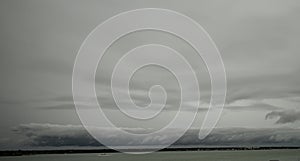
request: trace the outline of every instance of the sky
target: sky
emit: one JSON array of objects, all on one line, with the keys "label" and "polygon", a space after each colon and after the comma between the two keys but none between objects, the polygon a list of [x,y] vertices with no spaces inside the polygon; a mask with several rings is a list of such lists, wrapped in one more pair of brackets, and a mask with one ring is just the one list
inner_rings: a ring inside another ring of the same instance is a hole
[{"label": "sky", "polygon": [[[225,145],[229,144],[240,145],[244,144],[255,145],[261,144],[300,145],[300,85],[300,51],[299,47],[300,37],[300,3],[296,0],[242,0],[238,1],[232,0],[223,1],[217,0],[160,1],[156,0],[101,1],[91,0],[86,1],[68,0],[61,1],[57,0],[50,1],[28,0],[1,0],[0,5],[0,73],[1,77],[0,86],[0,149],[36,148],[35,147],[95,146],[99,145],[83,128],[75,110],[72,95],[72,74],[74,62],[79,48],[87,36],[94,28],[107,19],[121,12],[141,8],[166,8],[185,14],[196,21],[206,30],[217,45],[224,63],[227,79],[227,95],[223,113],[213,133],[204,140],[197,144],[208,145]],[[140,128],[149,128],[158,129],[164,127],[175,115],[179,104],[178,100],[180,96],[178,83],[168,71],[156,66],[149,66],[137,71],[130,81],[131,96],[136,104],[142,106],[149,104],[148,90],[154,84],[161,84],[165,89],[168,95],[167,103],[163,112],[156,119],[138,122],[121,114],[117,109],[110,91],[110,79],[113,68],[119,58],[127,51],[137,46],[152,43],[164,44],[175,49],[184,55],[196,72],[201,93],[199,112],[189,132],[184,135],[187,139],[178,140],[177,144],[191,144],[196,130],[200,128],[202,122],[209,104],[210,92],[210,81],[208,72],[203,61],[187,43],[176,37],[167,33],[156,31],[144,31],[129,34],[116,41],[107,51],[99,64],[96,75],[96,90],[99,103],[113,123],[121,127],[134,131]],[[110,130],[102,127],[103,137],[111,138]],[[117,144],[127,139],[117,136]],[[151,140],[149,144],[163,141]],[[185,115],[189,116],[188,104]],[[175,132],[171,132],[165,136],[172,136]],[[172,58],[164,58],[172,61]],[[115,140],[111,139],[113,145]]]}]

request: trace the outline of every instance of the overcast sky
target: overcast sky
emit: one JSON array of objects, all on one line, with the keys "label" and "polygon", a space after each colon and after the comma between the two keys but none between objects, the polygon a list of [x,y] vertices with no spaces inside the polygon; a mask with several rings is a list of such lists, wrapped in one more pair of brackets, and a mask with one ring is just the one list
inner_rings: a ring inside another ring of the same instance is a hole
[{"label": "overcast sky", "polygon": [[[54,138],[57,136],[57,128],[70,128],[70,133],[79,128],[81,124],[75,110],[72,98],[72,71],[76,55],[80,46],[88,34],[98,25],[105,20],[121,12],[139,8],[165,8],[180,12],[190,17],[202,25],[216,43],[223,59],[226,70],[228,87],[225,109],[217,126],[219,128],[250,128],[257,132],[258,137],[269,132],[266,128],[277,129],[292,128],[285,134],[290,138],[297,138],[299,146],[300,110],[300,62],[300,50],[299,46],[300,38],[300,2],[296,0],[230,0],[224,1],[212,0],[202,1],[196,0],[182,1],[138,0],[120,1],[110,0],[104,1],[50,0],[46,1],[34,0],[1,0],[0,5],[0,95],[0,148],[7,148],[6,143],[17,137],[24,144],[22,139],[26,138],[28,133],[40,136],[44,126],[51,130]],[[96,89],[101,106],[105,108],[112,122],[122,127],[135,128],[148,127],[159,128],[165,126],[175,114],[178,107],[179,90],[178,85],[172,74],[161,68],[153,66],[144,68],[136,72],[130,85],[132,97],[137,105],[143,106],[150,103],[147,94],[149,87],[157,83],[163,85],[168,93],[166,109],[156,120],[152,120],[148,123],[136,123],[131,119],[121,115],[111,97],[109,79],[115,63],[125,52],[137,46],[152,43],[168,45],[184,55],[196,71],[201,92],[201,109],[193,125],[195,129],[199,128],[208,106],[210,94],[210,79],[204,63],[187,44],[180,39],[166,33],[155,31],[144,31],[130,34],[117,41],[107,52],[97,71],[96,80]],[[284,132],[280,132],[280,136],[286,137]],[[72,146],[80,144],[74,143],[66,145]],[[85,135],[79,130],[79,136]],[[28,146],[36,144],[28,143]]]}]

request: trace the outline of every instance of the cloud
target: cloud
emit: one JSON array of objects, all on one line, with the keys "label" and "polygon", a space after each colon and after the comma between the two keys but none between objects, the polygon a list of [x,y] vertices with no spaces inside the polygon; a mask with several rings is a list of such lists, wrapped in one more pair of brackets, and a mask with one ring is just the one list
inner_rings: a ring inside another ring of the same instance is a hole
[{"label": "cloud", "polygon": [[258,129],[236,128],[230,128],[228,129],[216,129],[207,137],[203,140],[197,139],[197,130],[192,130],[187,132],[184,137],[183,137],[176,143],[180,145],[182,144],[187,145],[203,145],[207,146],[211,145],[218,146],[300,146],[300,137],[299,139],[300,129],[288,129],[290,128],[282,129]]},{"label": "cloud", "polygon": [[[3,16],[0,33],[2,35],[0,67],[1,78],[0,93],[2,128],[1,137],[6,138],[11,124],[16,125],[20,123],[36,122],[77,123],[78,116],[64,109],[74,110],[72,98],[71,80],[72,68],[78,50],[83,40],[92,29],[106,19],[118,13],[136,8],[142,8],[146,6],[157,6],[181,12],[194,19],[204,27],[215,41],[222,55],[228,80],[227,103],[231,103],[241,99],[256,100],[299,96],[300,92],[299,82],[300,78],[299,51],[299,36],[300,21],[294,21],[299,18],[300,3],[294,0],[287,2],[278,0],[254,1],[246,1],[238,2],[231,0],[225,2],[213,1],[203,1],[193,0],[188,3],[180,1],[163,1],[153,0],[142,3],[135,1],[129,2],[110,2],[94,1],[90,3],[67,1],[19,2],[1,1],[3,9],[0,10]],[[148,43],[161,43],[169,46],[181,52],[196,70],[201,91],[201,98],[210,98],[210,79],[202,70],[206,70],[205,65],[200,59],[194,56],[192,48],[173,37],[153,32],[130,34],[117,41],[107,52],[106,57],[99,65],[95,79],[97,95],[101,97],[102,107],[108,108],[116,106],[111,102],[110,79],[113,68],[116,63],[123,54],[136,46]],[[147,95],[148,86],[158,82],[166,88],[171,105],[178,104],[178,92],[176,88],[176,82],[171,75],[164,71],[152,68],[140,70],[132,80],[132,96],[138,104],[145,104],[149,102]],[[224,121],[227,126],[234,126],[236,122],[242,122],[247,113],[242,110],[267,108],[270,112],[277,110],[263,104],[250,106],[230,106],[224,107],[233,110],[240,110],[241,114]],[[266,122],[259,123],[251,121],[244,126],[260,126]],[[82,80],[91,78],[82,72]],[[36,107],[52,111],[37,111]],[[261,117],[260,112],[252,117],[254,118]],[[282,110],[293,106],[283,105]],[[50,99],[61,95],[63,98]],[[8,122],[8,118],[15,118]],[[167,59],[172,61],[172,57]],[[83,99],[82,104],[86,103]]]},{"label": "cloud", "polygon": [[285,110],[283,111],[273,111],[267,114],[265,118],[268,119],[279,118],[276,122],[276,124],[280,124],[293,123],[300,120],[300,111],[294,110]]},{"label": "cloud", "polygon": [[[277,103],[271,103],[264,100],[246,99],[242,99],[229,103],[224,104],[224,109],[233,110],[274,110],[281,109],[283,108],[276,104],[279,104]],[[73,102],[73,98],[71,97],[59,97],[51,99],[47,104],[45,100],[43,105],[39,104],[35,105],[37,109],[50,110],[75,110],[75,106]],[[189,101],[191,102],[186,102],[182,104],[183,110],[184,110],[188,111],[199,104],[198,110],[206,112],[209,108],[209,102],[200,101],[200,103],[197,101]],[[117,106],[114,101],[115,100],[106,99],[98,97],[98,100],[101,105],[101,108],[111,109],[114,110],[118,110]],[[98,105],[93,105],[90,103],[91,98],[80,98],[79,103],[82,107],[87,108],[98,108]],[[168,103],[164,106],[168,110],[178,110],[177,105]],[[142,105],[145,106],[149,104],[143,101],[138,101],[146,104]],[[125,108],[132,109],[132,107],[123,107]],[[289,98],[284,98],[287,99]],[[270,99],[265,99],[268,100]],[[148,109],[151,110],[153,109]]]},{"label": "cloud", "polygon": [[[235,128],[219,128],[221,129],[216,129],[207,137],[203,140],[198,140],[198,129],[190,129],[173,145],[179,145],[216,146],[300,146],[300,129],[285,128],[271,129],[257,129]],[[61,147],[68,146],[79,147],[102,146],[94,139],[89,135],[81,125],[67,125],[45,124],[40,124],[33,123],[29,124],[23,124],[18,126],[13,129],[15,133],[24,137],[23,144],[32,147]],[[137,143],[138,140],[130,140],[119,134],[113,133],[111,129],[107,128],[99,128],[101,135],[104,139],[108,140],[114,145],[120,145],[124,146],[140,144],[141,142]],[[173,129],[166,132],[158,137],[151,138],[147,137],[143,140],[142,145],[160,145],[169,141],[167,140],[177,136],[177,130]],[[136,128],[123,128],[125,130],[136,133],[141,132],[145,132],[150,129]]]},{"label": "cloud", "polygon": [[81,125],[67,125],[45,124],[40,124],[32,123],[30,124],[22,124],[17,127],[13,128],[14,132],[25,137],[24,141],[23,139],[23,144],[27,144],[29,146],[55,146],[53,147],[60,146],[97,146],[101,145],[88,134]]}]

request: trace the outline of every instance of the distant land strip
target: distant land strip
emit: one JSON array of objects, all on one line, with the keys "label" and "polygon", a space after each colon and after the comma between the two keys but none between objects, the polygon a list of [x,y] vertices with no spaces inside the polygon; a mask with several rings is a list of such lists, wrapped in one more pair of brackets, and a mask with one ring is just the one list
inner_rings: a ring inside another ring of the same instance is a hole
[{"label": "distant land strip", "polygon": [[[28,155],[49,154],[69,154],[88,153],[99,153],[105,155],[105,153],[118,153],[118,151],[111,149],[66,149],[64,150],[4,150],[0,151],[0,156],[17,156]],[[175,148],[169,147],[171,148],[167,148],[159,150],[160,151],[232,151],[251,150],[265,150],[286,149],[300,149],[300,147],[201,147]],[[146,152],[152,149],[123,149],[124,152]]]}]

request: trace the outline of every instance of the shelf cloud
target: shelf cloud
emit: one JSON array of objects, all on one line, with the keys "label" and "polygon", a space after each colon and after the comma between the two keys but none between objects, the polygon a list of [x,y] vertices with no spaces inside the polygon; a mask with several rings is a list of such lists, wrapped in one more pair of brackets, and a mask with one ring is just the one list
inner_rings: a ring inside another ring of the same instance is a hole
[{"label": "shelf cloud", "polygon": [[[271,128],[259,129],[235,128],[218,128],[213,130],[213,131],[209,136],[202,140],[198,139],[198,129],[190,129],[176,142],[172,145],[183,146],[255,146],[300,146],[300,129],[284,128],[275,129]],[[89,135],[81,125],[69,125],[47,124],[42,124],[33,123],[29,124],[23,124],[13,128],[13,132],[18,135],[22,135],[21,139],[18,143],[24,146],[32,148],[51,147],[101,147],[102,145]],[[111,130],[107,128],[98,128],[103,134],[102,136],[111,141],[112,145],[119,146],[135,146],[135,140],[129,140],[121,135],[117,135],[111,132]],[[159,145],[166,140],[176,135],[176,128],[165,133],[164,136],[153,138],[145,138],[143,141],[143,145]],[[137,128],[123,128],[132,132],[136,132],[147,131],[147,129]]]}]

